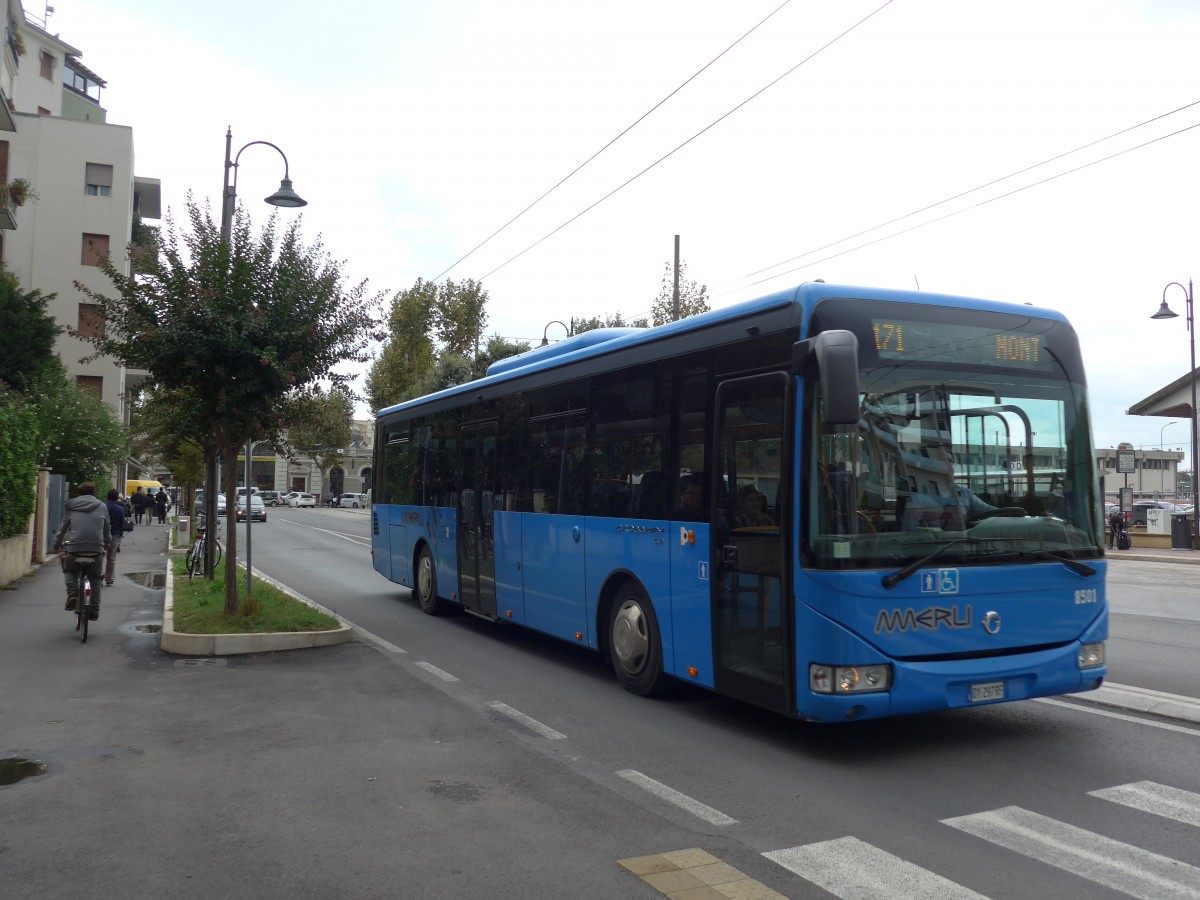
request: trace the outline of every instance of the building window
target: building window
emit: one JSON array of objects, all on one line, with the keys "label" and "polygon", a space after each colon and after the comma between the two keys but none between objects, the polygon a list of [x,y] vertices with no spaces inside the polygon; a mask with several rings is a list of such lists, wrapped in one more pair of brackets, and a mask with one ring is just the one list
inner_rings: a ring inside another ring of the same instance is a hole
[{"label": "building window", "polygon": [[76,375],[76,384],[80,387],[94,392],[97,398],[102,398],[103,376],[96,376]]},{"label": "building window", "polygon": [[42,78],[49,80],[53,80],[55,57],[51,54],[43,50],[40,59],[41,66],[40,73]]},{"label": "building window", "polygon": [[86,163],[85,180],[85,194],[92,196],[111,196],[111,189],[113,181],[113,169],[112,165],[92,163]]},{"label": "building window", "polygon": [[82,238],[81,264],[87,266],[98,266],[101,258],[109,255],[109,235],[83,233]]},{"label": "building window", "polygon": [[100,307],[96,304],[80,303],[78,314],[78,332],[81,337],[103,338],[105,334],[105,321]]}]

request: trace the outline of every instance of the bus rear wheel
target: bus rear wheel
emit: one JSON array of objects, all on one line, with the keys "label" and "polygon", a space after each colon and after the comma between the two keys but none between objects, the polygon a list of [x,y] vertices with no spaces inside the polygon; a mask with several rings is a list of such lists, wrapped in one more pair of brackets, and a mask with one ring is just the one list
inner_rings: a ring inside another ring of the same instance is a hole
[{"label": "bus rear wheel", "polygon": [[432,554],[427,545],[423,546],[419,555],[416,568],[416,595],[422,611],[429,615],[440,615],[444,610],[444,603],[438,598],[436,571]]},{"label": "bus rear wheel", "polygon": [[650,600],[640,586],[630,581],[619,589],[612,605],[609,621],[608,648],[611,661],[618,680],[625,689],[638,695],[649,696],[663,692],[669,681],[662,669],[661,639],[656,616]]}]

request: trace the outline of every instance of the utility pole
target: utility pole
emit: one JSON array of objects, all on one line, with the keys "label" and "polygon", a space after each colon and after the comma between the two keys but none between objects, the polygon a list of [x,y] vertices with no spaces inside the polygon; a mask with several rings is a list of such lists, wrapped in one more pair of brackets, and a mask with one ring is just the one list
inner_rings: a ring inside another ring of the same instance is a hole
[{"label": "utility pole", "polygon": [[680,237],[678,234],[674,236],[674,280],[673,295],[672,320],[677,322],[680,318],[680,293],[679,289],[680,269]]}]

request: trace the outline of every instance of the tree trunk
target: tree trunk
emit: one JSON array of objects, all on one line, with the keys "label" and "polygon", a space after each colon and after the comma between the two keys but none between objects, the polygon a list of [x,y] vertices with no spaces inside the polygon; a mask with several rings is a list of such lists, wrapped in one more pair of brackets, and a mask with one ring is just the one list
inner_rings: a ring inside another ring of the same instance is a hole
[{"label": "tree trunk", "polygon": [[224,559],[225,567],[225,596],[224,611],[226,615],[235,615],[238,611],[236,553],[236,535],[237,463],[238,449],[235,445],[225,453],[225,468],[226,524],[227,534]]}]

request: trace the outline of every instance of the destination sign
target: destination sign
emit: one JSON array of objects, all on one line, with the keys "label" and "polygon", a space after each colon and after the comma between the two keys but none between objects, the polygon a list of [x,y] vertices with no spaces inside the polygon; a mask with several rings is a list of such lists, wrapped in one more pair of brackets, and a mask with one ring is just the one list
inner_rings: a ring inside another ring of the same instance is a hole
[{"label": "destination sign", "polygon": [[880,360],[904,360],[953,363],[972,365],[998,365],[1024,367],[1037,367],[1050,361],[1045,352],[1043,331],[1024,333],[1010,329],[999,331],[987,327],[931,322],[873,319],[871,323],[875,349]]}]

